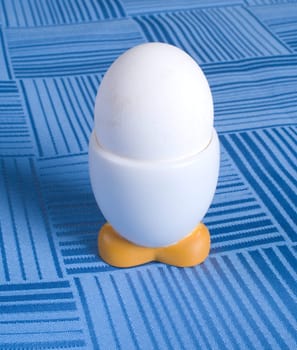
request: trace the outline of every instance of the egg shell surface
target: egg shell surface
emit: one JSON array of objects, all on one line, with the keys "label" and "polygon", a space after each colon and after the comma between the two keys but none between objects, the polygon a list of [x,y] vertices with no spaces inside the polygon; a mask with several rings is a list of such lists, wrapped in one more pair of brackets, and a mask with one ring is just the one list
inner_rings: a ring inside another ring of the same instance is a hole
[{"label": "egg shell surface", "polygon": [[213,101],[208,83],[202,71],[195,61],[185,52],[174,46],[162,43],[147,43],[135,47],[127,51],[114,62],[105,75],[98,90],[95,106],[95,130],[97,141],[102,147],[119,156],[145,161],[171,160],[191,156],[205,149],[211,140],[213,121]]}]

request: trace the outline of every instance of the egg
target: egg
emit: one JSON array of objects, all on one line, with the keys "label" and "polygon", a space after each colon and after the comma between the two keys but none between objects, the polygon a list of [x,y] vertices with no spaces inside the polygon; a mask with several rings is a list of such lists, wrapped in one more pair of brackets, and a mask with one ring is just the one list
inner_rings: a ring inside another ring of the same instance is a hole
[{"label": "egg", "polygon": [[164,160],[175,159],[192,155],[204,149],[211,139],[213,120],[213,106],[211,93],[206,79],[201,69],[189,55],[177,47],[162,43],[148,43],[132,48],[119,57],[112,65],[104,77],[97,94],[95,106],[95,132],[102,147],[120,156],[141,160]]},{"label": "egg", "polygon": [[92,188],[97,202],[105,218],[120,235],[132,243],[146,247],[161,247],[173,244],[189,234],[202,219],[210,206],[216,188],[219,166],[219,141],[213,125],[213,104],[211,92],[207,80],[197,63],[186,53],[180,49],[164,43],[147,43],[135,47],[122,54],[111,66],[105,75],[99,87],[95,104],[95,125],[90,139],[89,150],[89,168]]}]

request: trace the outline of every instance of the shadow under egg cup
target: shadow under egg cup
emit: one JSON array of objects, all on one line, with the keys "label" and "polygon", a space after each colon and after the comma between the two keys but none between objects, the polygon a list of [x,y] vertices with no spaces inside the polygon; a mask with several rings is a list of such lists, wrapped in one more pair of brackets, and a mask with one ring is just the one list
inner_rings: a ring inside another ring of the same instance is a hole
[{"label": "shadow under egg cup", "polygon": [[127,267],[139,265],[154,260],[177,266],[193,266],[204,261],[208,255],[210,247],[210,238],[207,228],[200,223],[209,208],[215,192],[219,170],[219,140],[214,128],[211,141],[203,151],[190,156],[173,160],[151,161],[141,161],[116,155],[103,148],[99,143],[94,132],[92,133],[89,146],[89,166],[91,183],[95,198],[103,214],[109,223],[104,225],[98,234],[99,253],[103,260],[111,265],[119,267]]}]

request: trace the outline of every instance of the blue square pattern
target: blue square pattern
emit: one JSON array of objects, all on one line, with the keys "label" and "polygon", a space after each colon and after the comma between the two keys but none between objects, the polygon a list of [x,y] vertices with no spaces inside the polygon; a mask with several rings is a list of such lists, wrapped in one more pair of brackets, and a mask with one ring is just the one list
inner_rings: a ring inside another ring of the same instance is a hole
[{"label": "blue square pattern", "polygon": [[[17,0],[0,0],[0,350],[67,349],[142,349],[178,350],[215,349],[297,349],[297,343],[297,261],[297,146],[297,85],[296,26],[297,2],[289,0],[213,0],[209,1],[71,0],[55,1]],[[93,115],[96,92],[107,69],[117,56],[129,48],[147,41],[162,41],[181,47],[199,62],[210,83],[214,99],[215,121],[221,144],[221,161],[219,181],[213,202],[204,220],[211,232],[212,246],[209,258],[197,267],[184,269],[153,263],[128,269],[118,269],[110,266],[100,259],[97,250],[97,233],[105,220],[98,208],[91,190],[88,171],[88,142],[93,125]]]}]

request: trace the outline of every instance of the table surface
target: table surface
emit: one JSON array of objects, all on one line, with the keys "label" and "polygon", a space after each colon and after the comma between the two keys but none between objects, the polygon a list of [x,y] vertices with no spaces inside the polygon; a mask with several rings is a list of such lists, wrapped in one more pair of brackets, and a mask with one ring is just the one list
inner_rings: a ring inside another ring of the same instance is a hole
[{"label": "table surface", "polygon": [[[296,223],[297,161],[296,135],[297,105],[297,2],[276,0],[174,0],[117,0],[113,1],[77,0],[0,0],[0,7],[0,270],[0,349],[229,349],[296,349],[297,337],[296,281],[297,231]],[[221,141],[221,166],[218,186],[213,203],[204,221],[211,231],[212,245],[210,257],[199,267],[181,269],[154,263],[130,269],[110,268],[97,256],[96,233],[105,220],[96,205],[90,186],[88,174],[88,141],[93,124],[93,110],[95,94],[104,73],[116,57],[132,46],[149,41],[167,42],[183,48],[200,64],[210,83],[215,102],[215,125]]]}]

